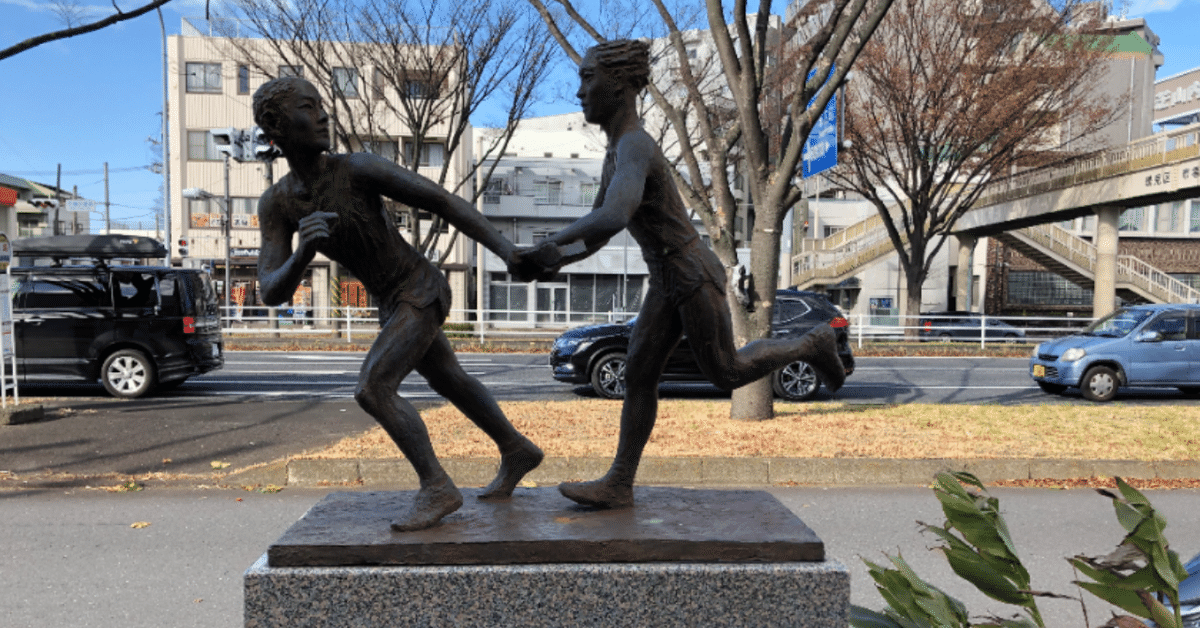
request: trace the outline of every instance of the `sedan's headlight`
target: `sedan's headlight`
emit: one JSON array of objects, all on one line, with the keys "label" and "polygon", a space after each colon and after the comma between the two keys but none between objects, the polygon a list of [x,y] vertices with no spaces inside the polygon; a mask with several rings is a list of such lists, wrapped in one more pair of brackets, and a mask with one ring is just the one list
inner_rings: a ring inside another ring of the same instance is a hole
[{"label": "sedan's headlight", "polygon": [[1072,362],[1077,361],[1083,358],[1087,355],[1085,350],[1081,348],[1071,348],[1064,352],[1060,359],[1065,362]]},{"label": "sedan's headlight", "polygon": [[560,353],[573,353],[585,349],[592,344],[593,340],[584,338],[571,338],[567,339],[560,339],[555,343],[556,347]]},{"label": "sedan's headlight", "polygon": [[1031,354],[1031,358],[1037,358],[1041,352],[1042,344],[1037,344],[1033,349]]}]

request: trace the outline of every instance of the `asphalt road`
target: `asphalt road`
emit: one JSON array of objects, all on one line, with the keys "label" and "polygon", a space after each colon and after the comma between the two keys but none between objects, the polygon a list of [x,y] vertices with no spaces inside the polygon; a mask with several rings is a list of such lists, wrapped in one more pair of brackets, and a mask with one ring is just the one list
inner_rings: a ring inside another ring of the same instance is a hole
[{"label": "asphalt road", "polygon": [[[326,493],[321,490],[287,489],[277,495],[230,490],[158,489],[134,493],[110,493],[94,490],[0,492],[0,624],[14,628],[209,628],[242,625],[242,574],[285,530]],[[934,540],[919,533],[917,520],[939,525],[944,519],[930,490],[914,488],[775,488],[772,492],[816,532],[826,545],[827,556],[846,565],[851,574],[851,602],[879,610],[883,605],[860,558],[885,562],[884,552],[903,555],[923,578],[962,600],[974,614],[1013,611],[984,597],[954,576],[939,553],[928,551]],[[1069,583],[1075,577],[1064,558],[1079,553],[1097,555],[1109,552],[1124,536],[1108,500],[1089,490],[992,489],[1001,503],[1017,548],[1033,578],[1034,588],[1078,596],[1081,592]],[[1200,550],[1200,492],[1194,490],[1148,491],[1149,498],[1168,520],[1166,535],[1185,560]],[[1050,627],[1081,628],[1085,626],[1079,601],[1047,600],[1039,603]],[[1104,605],[1088,597],[1090,626],[1100,625],[1109,617]],[[149,523],[149,527],[133,528],[135,522]]]},{"label": "asphalt road", "polygon": [[[208,473],[214,460],[239,468],[326,446],[375,425],[352,399],[357,370],[363,354],[248,353],[231,353],[226,368],[196,379],[167,394],[136,400],[114,400],[97,387],[23,388],[22,398],[39,397],[50,411],[47,420],[38,423],[0,427],[0,486],[13,476],[40,473],[81,474]],[[860,358],[856,371],[837,395],[821,395],[815,403],[831,400],[867,403],[1091,404],[1076,395],[1052,396],[1042,393],[1026,376],[1024,359],[950,358]],[[502,400],[575,399],[592,395],[589,388],[554,382],[541,354],[463,354],[463,364]],[[1119,398],[1118,404],[1176,404],[1200,407],[1200,400],[1183,398],[1176,390],[1136,390]],[[419,406],[443,402],[416,374],[402,385],[400,392]],[[663,396],[721,397],[726,394],[706,385],[664,384]]]}]

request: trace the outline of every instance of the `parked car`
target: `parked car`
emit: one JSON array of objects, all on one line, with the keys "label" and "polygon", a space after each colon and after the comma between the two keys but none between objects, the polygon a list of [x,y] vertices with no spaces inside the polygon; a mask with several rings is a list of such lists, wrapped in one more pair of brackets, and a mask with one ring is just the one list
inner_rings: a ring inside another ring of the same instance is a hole
[{"label": "parked car", "polygon": [[981,336],[981,325],[984,319],[979,313],[958,311],[921,313],[919,336],[921,341],[979,341],[982,337],[988,339],[999,339],[1009,342],[1022,342],[1026,335],[1024,330],[992,317],[987,317],[986,330]]},{"label": "parked car", "polygon": [[1152,304],[1121,308],[1091,325],[1081,334],[1064,337],[1037,345],[1030,359],[1030,374],[1045,393],[1058,394],[1072,387],[1078,387],[1085,398],[1095,401],[1108,401],[1114,398],[1119,388],[1127,386],[1175,386],[1188,395],[1200,394],[1200,304]]},{"label": "parked car", "polygon": [[15,240],[12,251],[26,264],[11,268],[16,369],[20,383],[100,382],[112,396],[131,398],[182,384],[188,377],[222,367],[224,359],[217,300],[209,274],[202,270],[157,266],[113,264],[116,259],[141,260],[165,256],[166,248],[151,238],[111,235],[60,236]]},{"label": "parked car", "polygon": [[[568,330],[556,340],[549,358],[553,376],[558,381],[577,384],[590,384],[597,394],[606,398],[623,398],[625,389],[625,363],[628,345],[634,321],[624,323],[591,325]],[[854,370],[854,359],[849,342],[849,322],[824,295],[807,291],[781,290],[777,292],[771,337],[799,336],[824,323],[829,323],[836,333],[839,356],[848,375]],[[771,376],[775,395],[788,400],[801,401],[813,398],[821,387],[821,381],[814,368],[805,361],[796,361],[778,370]],[[661,381],[706,381],[685,338],[670,356]]]}]

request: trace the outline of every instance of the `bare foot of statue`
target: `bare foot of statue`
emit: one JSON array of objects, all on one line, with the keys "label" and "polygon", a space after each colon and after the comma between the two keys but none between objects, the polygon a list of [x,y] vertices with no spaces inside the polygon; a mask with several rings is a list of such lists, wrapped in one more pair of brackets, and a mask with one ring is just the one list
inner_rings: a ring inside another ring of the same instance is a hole
[{"label": "bare foot of statue", "polygon": [[561,494],[570,499],[580,504],[603,509],[611,509],[628,508],[633,506],[633,491],[631,483],[619,483],[612,480],[607,475],[599,479],[588,482],[561,483],[558,488]]},{"label": "bare foot of statue", "polygon": [[810,365],[818,372],[829,393],[835,392],[842,387],[846,379],[845,368],[837,352],[837,340],[835,331],[828,325],[824,324],[809,331],[804,337],[811,342],[812,351]]},{"label": "bare foot of statue", "polygon": [[544,452],[530,441],[526,440],[518,449],[502,455],[501,464],[496,478],[478,495],[478,499],[505,499],[511,497],[515,488],[523,477],[538,466],[544,458]]},{"label": "bare foot of statue", "polygon": [[422,487],[407,510],[396,520],[391,523],[391,528],[396,531],[412,531],[424,529],[434,526],[445,516],[459,509],[463,503],[462,495],[448,476],[442,481],[427,487]]}]

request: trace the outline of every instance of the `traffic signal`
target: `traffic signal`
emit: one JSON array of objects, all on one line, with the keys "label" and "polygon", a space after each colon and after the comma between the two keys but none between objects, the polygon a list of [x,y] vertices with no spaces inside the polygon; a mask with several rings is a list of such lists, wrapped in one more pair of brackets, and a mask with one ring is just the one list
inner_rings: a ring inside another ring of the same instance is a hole
[{"label": "traffic signal", "polygon": [[38,197],[40,198],[34,198],[29,201],[33,206],[40,208],[56,208],[58,205],[58,200],[50,198]]},{"label": "traffic signal", "polygon": [[178,250],[180,257],[186,257],[188,254],[188,243],[187,239],[182,238],[178,240],[179,247]]},{"label": "traffic signal", "polygon": [[278,147],[274,145],[272,141],[268,139],[264,131],[259,126],[253,126],[250,131],[250,153],[254,159],[261,161],[269,162],[283,155]]},{"label": "traffic signal", "polygon": [[243,152],[243,130],[230,127],[230,128],[213,129],[209,131],[217,150],[222,153],[228,155],[233,159],[240,162],[244,160],[245,156]]}]

